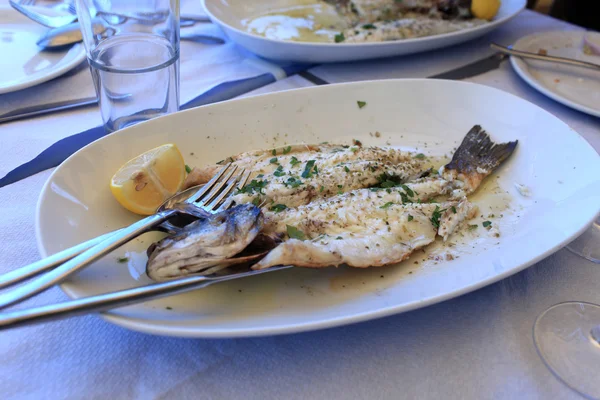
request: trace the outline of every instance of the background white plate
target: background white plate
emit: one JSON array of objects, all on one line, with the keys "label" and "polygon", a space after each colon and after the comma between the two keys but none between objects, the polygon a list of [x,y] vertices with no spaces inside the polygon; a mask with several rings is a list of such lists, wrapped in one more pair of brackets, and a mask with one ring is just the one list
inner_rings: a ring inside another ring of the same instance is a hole
[{"label": "background white plate", "polygon": [[295,0],[257,0],[253,1],[239,0],[202,0],[205,8],[212,21],[221,26],[228,36],[238,44],[261,56],[269,59],[311,63],[344,62],[409,54],[436,49],[468,41],[481,36],[509,21],[525,8],[526,0],[503,0],[497,16],[490,23],[474,28],[441,35],[419,38],[385,42],[356,44],[346,43],[311,43],[276,40],[253,34],[246,31],[242,23],[244,19],[257,16],[274,9],[278,9],[295,4]]},{"label": "background white plate", "polygon": [[[511,63],[517,73],[530,85],[547,96],[569,107],[595,116],[600,117],[600,71],[560,64],[533,60],[527,60],[516,57],[511,57]],[[514,49],[536,53],[541,49],[547,50],[549,55],[570,58],[600,64],[600,56],[594,55],[586,55],[582,49],[584,31],[554,31],[534,34],[519,39],[514,45]],[[598,32],[588,32],[589,35],[600,36]]]},{"label": "background white plate", "polygon": [[[496,141],[520,140],[513,157],[485,184],[499,189],[482,191],[471,199],[483,208],[501,198],[510,198],[513,214],[494,219],[503,236],[478,243],[454,261],[422,266],[420,255],[397,266],[370,269],[332,268],[320,270],[292,269],[221,284],[182,295],[127,307],[105,314],[106,320],[128,328],[156,334],[196,337],[232,337],[297,332],[357,322],[423,307],[476,289],[518,272],[558,249],[581,232],[594,218],[600,206],[600,157],[586,141],[557,118],[523,99],[486,86],[443,80],[389,80],[314,87],[225,102],[173,114],[118,131],[83,148],[58,167],[44,187],[39,199],[36,223],[38,246],[44,256],[137,220],[114,200],[108,186],[111,176],[128,159],[151,148],[169,142],[177,143],[189,165],[216,162],[233,153],[288,143],[325,141],[349,143],[355,137],[367,145],[397,145],[435,155],[450,153],[474,124],[481,124]],[[150,282],[143,274],[146,258],[143,252],[154,238],[149,234],[112,253],[61,286],[70,297],[81,297]],[[521,197],[514,188],[515,181],[530,187],[532,197]],[[117,257],[129,256],[129,263],[118,264]],[[367,101],[365,108],[358,109],[356,100]]]},{"label": "background white plate", "polygon": [[11,8],[7,6],[0,6],[0,53],[2,57],[0,64],[0,94],[6,93],[27,88],[47,81],[61,75],[80,64],[86,57],[84,46],[80,44],[75,44],[67,50],[61,51],[48,51],[44,52],[36,45],[36,41],[49,29],[32,21]]}]

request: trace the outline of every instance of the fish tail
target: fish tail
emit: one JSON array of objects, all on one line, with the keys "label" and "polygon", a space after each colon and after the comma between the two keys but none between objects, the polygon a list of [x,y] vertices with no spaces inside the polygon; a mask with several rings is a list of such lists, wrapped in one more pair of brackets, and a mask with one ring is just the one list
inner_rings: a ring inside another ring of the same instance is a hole
[{"label": "fish tail", "polygon": [[459,173],[467,175],[486,171],[488,175],[505,161],[513,152],[518,144],[518,140],[500,144],[494,143],[480,125],[475,125],[467,134],[459,147],[454,154],[451,161],[445,166],[445,170],[454,170]]}]

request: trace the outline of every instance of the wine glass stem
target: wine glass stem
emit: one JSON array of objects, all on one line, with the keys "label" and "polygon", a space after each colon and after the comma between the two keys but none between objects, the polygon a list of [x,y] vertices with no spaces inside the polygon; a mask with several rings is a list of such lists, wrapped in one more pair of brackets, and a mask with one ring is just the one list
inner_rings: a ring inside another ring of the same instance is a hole
[{"label": "wine glass stem", "polygon": [[596,341],[596,345],[597,343],[600,347],[600,325],[596,325],[593,329],[592,327],[591,334],[592,338]]}]

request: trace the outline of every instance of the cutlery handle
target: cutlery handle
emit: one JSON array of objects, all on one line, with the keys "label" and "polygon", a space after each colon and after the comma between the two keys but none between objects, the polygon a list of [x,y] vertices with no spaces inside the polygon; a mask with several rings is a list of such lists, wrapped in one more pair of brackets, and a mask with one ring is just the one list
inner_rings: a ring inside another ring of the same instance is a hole
[{"label": "cutlery handle", "polygon": [[600,65],[593,63],[579,60],[548,55],[544,55],[528,52],[512,49],[499,45],[495,43],[491,43],[490,47],[497,50],[510,55],[520,57],[534,59],[543,61],[560,63],[565,64],[598,70],[600,70]]},{"label": "cutlery handle", "polygon": [[267,269],[217,277],[196,276],[160,283],[113,292],[65,302],[59,304],[43,306],[29,309],[9,312],[0,314],[0,330],[18,327],[47,321],[58,320],[74,316],[97,312],[142,302],[202,288],[215,283],[291,268],[291,266],[280,266]]},{"label": "cutlery handle", "polygon": [[36,262],[9,272],[0,276],[0,289],[8,287],[37,275],[43,272],[54,268],[80,254],[86,250],[100,243],[118,231],[114,231],[97,237],[52,255]]},{"label": "cutlery handle", "polygon": [[62,281],[72,274],[82,269],[91,263],[138,236],[163,222],[173,215],[177,211],[171,210],[166,210],[145,218],[125,228],[105,239],[93,247],[76,256],[53,270],[31,281],[26,283],[7,293],[0,295],[0,309],[24,300]]}]

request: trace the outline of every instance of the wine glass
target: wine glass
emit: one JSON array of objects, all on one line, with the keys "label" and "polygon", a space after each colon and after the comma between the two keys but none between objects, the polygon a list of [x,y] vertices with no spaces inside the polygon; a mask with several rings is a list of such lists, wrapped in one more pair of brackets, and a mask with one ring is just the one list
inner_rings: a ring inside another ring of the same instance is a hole
[{"label": "wine glass", "polygon": [[[600,399],[600,305],[583,302],[564,302],[551,307],[538,316],[535,322],[533,332],[536,349],[546,365],[559,379],[572,389],[586,397],[594,399]],[[569,250],[595,263],[600,263],[600,217],[593,224],[584,234],[567,246]]]},{"label": "wine glass", "polygon": [[570,251],[595,263],[600,263],[600,217],[595,220],[591,227],[580,236],[568,245],[566,246]]}]

